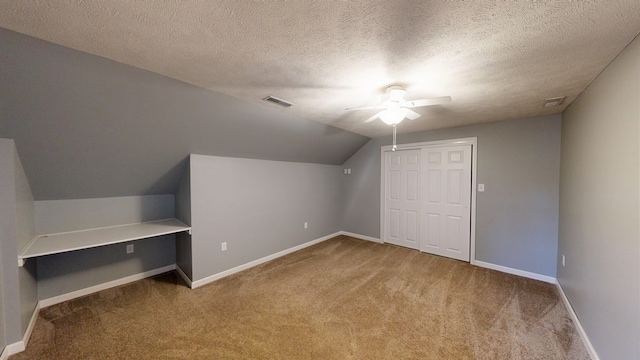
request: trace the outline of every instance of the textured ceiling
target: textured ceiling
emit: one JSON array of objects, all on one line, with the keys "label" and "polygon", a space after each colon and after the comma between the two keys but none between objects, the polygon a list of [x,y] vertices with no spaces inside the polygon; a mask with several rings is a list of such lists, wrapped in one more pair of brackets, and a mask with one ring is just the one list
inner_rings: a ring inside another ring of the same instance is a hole
[{"label": "textured ceiling", "polygon": [[[415,121],[404,121],[397,130],[402,133],[561,112],[640,31],[640,1],[627,0],[575,1],[259,1],[111,0],[1,0],[0,5],[0,26],[52,42],[162,74],[201,87],[267,106],[261,99],[269,94],[292,102],[295,106],[282,111],[372,137],[388,134],[389,128],[381,122],[363,123],[373,112],[345,112],[344,108],[368,105],[377,102],[383,89],[389,84],[402,84],[408,89],[407,100],[448,95],[454,98],[452,104],[417,109],[423,116]],[[544,98],[568,96],[562,107],[543,108]]]}]

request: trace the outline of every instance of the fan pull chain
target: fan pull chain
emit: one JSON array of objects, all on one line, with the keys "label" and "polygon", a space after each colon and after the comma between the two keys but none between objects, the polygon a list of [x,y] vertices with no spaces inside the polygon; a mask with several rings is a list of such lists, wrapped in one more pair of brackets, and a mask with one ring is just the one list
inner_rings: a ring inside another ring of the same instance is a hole
[{"label": "fan pull chain", "polygon": [[396,143],[396,124],[393,124],[393,144],[392,151],[396,151],[397,148]]}]

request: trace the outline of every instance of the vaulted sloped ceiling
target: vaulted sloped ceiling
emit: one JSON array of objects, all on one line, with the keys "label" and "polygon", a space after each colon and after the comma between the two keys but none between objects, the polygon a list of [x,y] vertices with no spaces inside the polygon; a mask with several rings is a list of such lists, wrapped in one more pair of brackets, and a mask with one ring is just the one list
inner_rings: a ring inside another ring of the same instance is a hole
[{"label": "vaulted sloped ceiling", "polygon": [[341,164],[367,141],[366,137],[323,124],[282,113],[268,107],[251,104],[235,98],[203,89],[156,74],[5,30],[0,28],[0,137],[14,139],[36,200],[87,198],[173,193],[184,170],[188,153],[328,164]]}]

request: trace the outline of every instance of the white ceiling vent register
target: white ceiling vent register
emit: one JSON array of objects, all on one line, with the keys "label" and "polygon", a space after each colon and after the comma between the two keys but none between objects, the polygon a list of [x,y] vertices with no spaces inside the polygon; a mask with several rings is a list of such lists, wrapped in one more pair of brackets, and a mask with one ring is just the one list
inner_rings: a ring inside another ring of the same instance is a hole
[{"label": "white ceiling vent register", "polygon": [[265,101],[267,101],[277,105],[283,107],[287,108],[293,106],[293,104],[284,100],[278,98],[273,96],[268,96],[262,99]]},{"label": "white ceiling vent register", "polygon": [[567,96],[561,96],[563,97],[558,97],[550,98],[546,99],[545,102],[544,107],[551,107],[558,106],[562,104],[566,97]]}]

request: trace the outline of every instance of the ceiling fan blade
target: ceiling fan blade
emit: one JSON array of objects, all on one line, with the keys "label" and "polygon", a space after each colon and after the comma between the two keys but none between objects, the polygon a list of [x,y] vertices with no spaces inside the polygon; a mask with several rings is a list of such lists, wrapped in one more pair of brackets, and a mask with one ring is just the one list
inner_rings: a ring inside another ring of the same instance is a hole
[{"label": "ceiling fan blade", "polygon": [[411,108],[415,107],[419,107],[437,105],[444,104],[452,102],[450,101],[452,100],[450,96],[445,96],[443,97],[439,97],[427,99],[422,99],[418,100],[408,101],[403,104],[403,107]]},{"label": "ceiling fan blade", "polygon": [[409,120],[414,120],[420,117],[422,115],[412,110],[408,109],[407,108],[406,118],[411,119]]},{"label": "ceiling fan blade", "polygon": [[365,110],[376,109],[382,109],[385,107],[379,106],[370,106],[368,107],[349,108],[346,108],[345,111]]},{"label": "ceiling fan blade", "polygon": [[373,121],[377,119],[378,118],[380,113],[378,113],[376,114],[364,121],[364,123],[368,123]]}]

